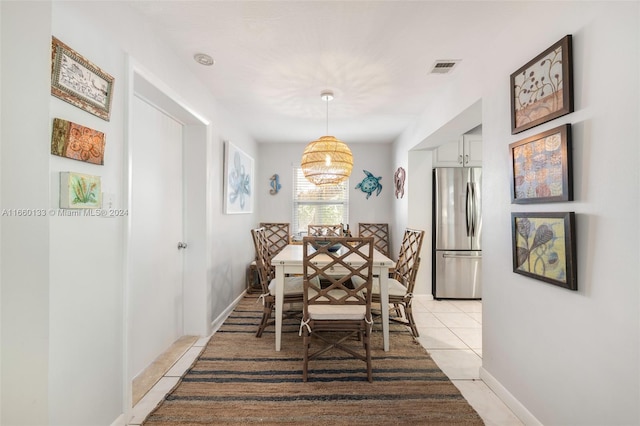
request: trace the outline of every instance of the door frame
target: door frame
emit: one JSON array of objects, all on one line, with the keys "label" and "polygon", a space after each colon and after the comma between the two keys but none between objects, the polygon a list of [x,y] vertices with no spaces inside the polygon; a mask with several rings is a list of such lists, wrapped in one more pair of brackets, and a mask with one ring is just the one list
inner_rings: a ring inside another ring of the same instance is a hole
[{"label": "door frame", "polygon": [[[124,153],[125,159],[123,198],[127,207],[132,205],[132,122],[133,100],[135,96],[143,99],[183,125],[183,241],[188,244],[183,261],[183,335],[209,336],[211,329],[209,295],[207,273],[208,246],[206,236],[210,234],[208,227],[207,213],[210,209],[207,194],[210,193],[207,180],[209,164],[208,157],[209,126],[210,122],[192,108],[175,92],[152,73],[140,66],[133,58],[127,57],[127,68]],[[129,296],[132,283],[130,277],[131,240],[132,226],[131,216],[127,216],[124,232],[123,271],[123,389],[123,407],[126,419],[132,418],[132,383],[131,352],[132,308]]]}]

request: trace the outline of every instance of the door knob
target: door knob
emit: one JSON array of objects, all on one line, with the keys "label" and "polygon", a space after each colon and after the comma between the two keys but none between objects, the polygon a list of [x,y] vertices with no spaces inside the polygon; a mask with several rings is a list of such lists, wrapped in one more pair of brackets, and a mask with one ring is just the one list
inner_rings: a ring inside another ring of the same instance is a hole
[{"label": "door knob", "polygon": [[187,244],[183,242],[179,242],[178,245],[178,249],[185,249],[187,248]]}]

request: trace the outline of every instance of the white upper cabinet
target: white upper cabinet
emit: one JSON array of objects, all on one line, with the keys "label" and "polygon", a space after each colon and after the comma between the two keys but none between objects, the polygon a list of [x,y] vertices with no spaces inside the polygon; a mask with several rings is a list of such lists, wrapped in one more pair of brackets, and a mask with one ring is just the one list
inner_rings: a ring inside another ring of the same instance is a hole
[{"label": "white upper cabinet", "polygon": [[482,163],[482,135],[476,134],[465,134],[457,141],[446,143],[435,149],[433,153],[433,167],[481,167]]}]

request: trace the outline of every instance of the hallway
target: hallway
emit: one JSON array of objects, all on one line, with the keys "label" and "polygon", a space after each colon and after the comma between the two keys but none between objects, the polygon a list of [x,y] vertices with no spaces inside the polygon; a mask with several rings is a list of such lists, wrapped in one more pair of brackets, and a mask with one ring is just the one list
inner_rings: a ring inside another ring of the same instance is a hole
[{"label": "hallway", "polygon": [[[418,339],[422,346],[426,348],[434,360],[479,414],[487,425],[504,426],[519,426],[523,424],[479,378],[479,370],[482,360],[482,301],[460,300],[432,300],[430,295],[419,295],[414,298],[413,308],[420,335]],[[130,426],[140,425],[143,420],[174,386],[179,382],[180,378],[195,360],[208,342],[209,338],[200,338],[191,347],[185,349],[183,355],[134,408]]]}]

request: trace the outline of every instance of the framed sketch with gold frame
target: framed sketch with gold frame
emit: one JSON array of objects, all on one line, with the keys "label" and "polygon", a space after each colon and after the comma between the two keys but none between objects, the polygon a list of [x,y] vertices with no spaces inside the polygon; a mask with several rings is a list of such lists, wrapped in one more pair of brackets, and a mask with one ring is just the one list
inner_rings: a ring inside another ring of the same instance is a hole
[{"label": "framed sketch with gold frame", "polygon": [[52,36],[51,79],[51,94],[71,104],[103,119],[109,122],[110,116],[114,78],[65,44],[56,38]]}]

